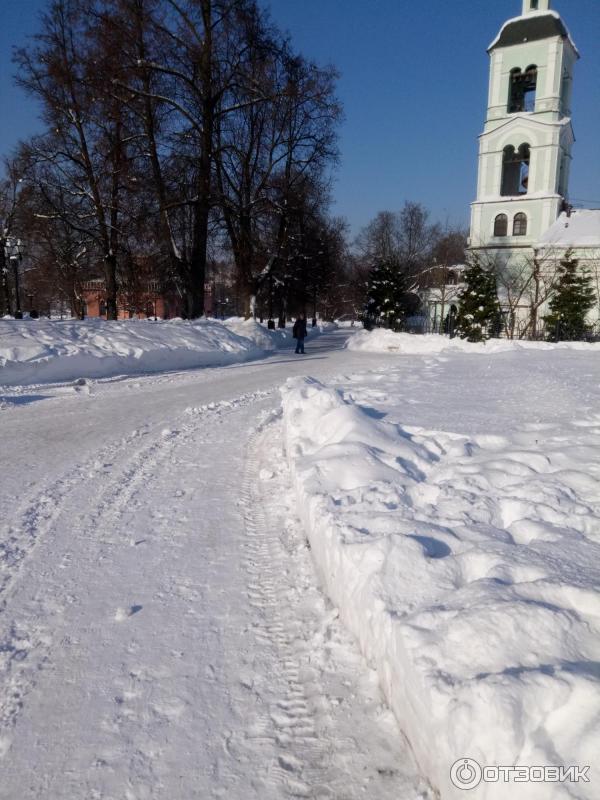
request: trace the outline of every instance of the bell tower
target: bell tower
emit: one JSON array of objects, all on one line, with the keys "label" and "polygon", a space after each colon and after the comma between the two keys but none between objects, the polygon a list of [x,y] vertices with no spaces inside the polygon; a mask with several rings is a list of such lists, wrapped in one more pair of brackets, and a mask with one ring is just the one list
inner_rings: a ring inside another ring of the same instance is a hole
[{"label": "bell tower", "polygon": [[479,139],[479,152],[477,197],[472,205],[470,245],[473,250],[484,248],[509,253],[534,247],[543,234],[557,219],[567,200],[571,153],[574,137],[571,122],[571,97],[574,66],[579,54],[559,14],[550,8],[550,0],[523,0],[523,14],[506,22],[487,50],[491,58],[487,114],[483,132]]},{"label": "bell tower", "polygon": [[548,11],[550,8],[550,0],[523,0],[523,15],[539,11]]}]

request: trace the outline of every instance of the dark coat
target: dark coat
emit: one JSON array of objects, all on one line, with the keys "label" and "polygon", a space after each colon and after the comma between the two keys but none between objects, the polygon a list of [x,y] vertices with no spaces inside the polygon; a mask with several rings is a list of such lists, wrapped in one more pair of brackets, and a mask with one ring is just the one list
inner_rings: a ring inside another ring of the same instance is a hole
[{"label": "dark coat", "polygon": [[298,339],[303,339],[307,337],[307,325],[305,319],[296,319],[293,328],[293,338]]}]

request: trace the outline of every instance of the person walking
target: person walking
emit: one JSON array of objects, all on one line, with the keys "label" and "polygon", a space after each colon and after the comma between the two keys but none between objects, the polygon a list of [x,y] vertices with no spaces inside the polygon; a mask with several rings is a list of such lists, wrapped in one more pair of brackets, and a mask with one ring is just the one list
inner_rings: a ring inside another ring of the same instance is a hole
[{"label": "person walking", "polygon": [[296,320],[293,327],[293,338],[296,339],[296,345],[295,354],[304,354],[304,340],[307,335],[307,326],[304,314],[300,313]]}]

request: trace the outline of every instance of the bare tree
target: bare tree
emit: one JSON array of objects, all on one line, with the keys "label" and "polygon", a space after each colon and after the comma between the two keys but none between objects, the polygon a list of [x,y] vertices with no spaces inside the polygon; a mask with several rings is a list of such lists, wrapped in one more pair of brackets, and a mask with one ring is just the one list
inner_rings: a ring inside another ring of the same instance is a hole
[{"label": "bare tree", "polygon": [[207,259],[224,230],[234,258],[237,288],[247,310],[284,254],[294,201],[311,185],[320,185],[323,209],[328,198],[326,170],[336,157],[335,128],[341,110],[334,95],[335,71],[313,65],[295,53],[254,0],[53,0],[32,47],[17,52],[21,85],[41,102],[47,130],[24,145],[21,152],[36,199],[38,217],[62,237],[68,225],[73,239],[85,240],[89,263],[103,265],[108,317],[117,318],[118,281],[131,283],[131,269],[154,258],[156,274],[168,277],[186,298],[189,316],[199,316],[203,311]]},{"label": "bare tree", "polygon": [[117,319],[117,263],[122,225],[127,215],[127,177],[130,158],[130,143],[133,135],[129,111],[118,99],[104,91],[107,65],[117,62],[116,52],[103,49],[93,0],[55,0],[43,20],[42,31],[36,38],[36,47],[18,50],[16,57],[20,70],[19,83],[41,102],[48,129],[46,133],[31,140],[21,153],[29,165],[28,178],[34,184],[48,209],[47,219],[52,219],[91,239],[104,265],[108,319]]},{"label": "bare tree", "polygon": [[553,249],[535,250],[531,253],[518,253],[507,257],[497,251],[483,248],[476,251],[473,255],[484,270],[493,273],[496,279],[498,294],[503,310],[503,318],[504,332],[507,338],[537,338],[538,332],[540,310],[544,308],[554,294],[560,275],[561,256]]},{"label": "bare tree", "polygon": [[[249,104],[245,99],[245,90],[237,93],[235,99],[238,110],[223,121],[219,128],[218,182],[224,218],[235,261],[239,291],[244,298],[245,314],[253,313],[257,295],[285,256],[293,217],[299,219],[306,211],[309,194],[312,202],[319,197],[321,210],[327,207],[328,193],[323,177],[325,170],[337,158],[336,127],[341,111],[334,94],[336,74],[332,69],[321,69],[289,51],[289,47],[274,34],[258,36],[255,31],[254,47],[256,52],[247,65],[250,71],[244,85],[262,86],[262,96],[270,98],[259,104]],[[319,192],[312,191],[319,184]]]},{"label": "bare tree", "polygon": [[397,212],[384,211],[379,213],[359,234],[354,243],[363,259],[371,263],[398,263],[403,272],[414,282],[416,289],[418,276],[432,262],[434,248],[442,234],[440,227],[429,222],[429,212],[420,203],[406,202],[401,211]]},{"label": "bare tree", "polygon": [[[212,215],[220,200],[215,185],[215,165],[220,133],[227,125],[228,117],[269,101],[263,85],[254,78],[264,51],[256,44],[269,39],[268,23],[253,0],[165,0],[161,3],[150,0],[113,0],[129,22],[129,51],[130,73],[126,81],[116,81],[118,88],[137,96],[147,142],[149,158],[161,221],[161,234],[174,269],[183,274],[189,299],[190,316],[202,314],[204,289]],[[175,174],[187,176],[185,180],[173,180]]]},{"label": "bare tree", "polygon": [[528,264],[531,274],[531,280],[527,287],[527,294],[529,309],[528,318],[523,328],[522,334],[519,338],[538,338],[539,317],[540,312],[549,301],[555,292],[560,278],[561,258],[553,248],[545,250],[535,250]]},{"label": "bare tree", "polygon": [[[19,232],[23,230],[22,222],[23,194],[23,180],[21,174],[21,165],[15,160],[6,159],[4,163],[5,178],[0,183],[0,314],[6,314],[10,315],[13,311],[11,300],[11,294],[8,249],[11,242],[19,237]],[[15,302],[17,293],[17,287],[13,287],[15,291]]]},{"label": "bare tree", "polygon": [[360,231],[355,241],[355,245],[364,261],[372,264],[381,261],[389,261],[398,257],[401,250],[401,239],[398,213],[387,211],[380,211],[369,224]]},{"label": "bare tree", "polygon": [[[461,229],[449,229],[440,234],[431,251],[431,261],[424,266],[418,275],[418,285],[421,293],[425,291],[430,302],[435,304],[434,328],[438,333],[444,328],[447,311],[458,298],[461,290],[461,275],[466,261],[466,232]],[[434,228],[432,233],[434,237],[439,228]]]},{"label": "bare tree", "polygon": [[399,228],[400,258],[405,267],[407,273],[411,276],[417,276],[425,263],[432,257],[434,248],[441,236],[441,231],[439,225],[429,223],[429,212],[421,204],[407,201],[399,214]]},{"label": "bare tree", "polygon": [[27,258],[29,269],[25,276],[26,280],[26,290],[30,293],[35,309],[43,309],[50,315],[56,306],[62,310],[66,306],[72,316],[83,318],[85,309],[83,293],[83,285],[92,270],[91,260],[93,252],[93,242],[85,235],[76,230],[62,219],[43,215],[39,197],[33,197],[26,210],[25,225],[27,232]]}]

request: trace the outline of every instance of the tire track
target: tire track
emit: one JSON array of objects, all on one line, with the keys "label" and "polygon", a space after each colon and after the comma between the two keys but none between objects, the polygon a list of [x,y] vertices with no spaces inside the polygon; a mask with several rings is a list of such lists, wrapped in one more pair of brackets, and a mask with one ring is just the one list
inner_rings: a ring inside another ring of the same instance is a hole
[{"label": "tire track", "polygon": [[302,668],[295,645],[294,629],[287,597],[291,588],[285,579],[284,553],[280,545],[278,533],[271,528],[264,511],[265,498],[261,490],[259,477],[263,466],[261,455],[270,432],[267,426],[252,436],[249,442],[245,473],[241,491],[241,501],[246,531],[246,568],[248,575],[247,591],[249,602],[257,611],[256,635],[259,640],[274,647],[278,657],[278,674],[279,694],[272,697],[268,714],[275,733],[278,750],[277,763],[272,767],[271,777],[285,792],[285,796],[296,798],[325,798],[334,796],[327,785],[328,748],[319,737],[300,674]]},{"label": "tire track", "polygon": [[354,642],[319,589],[309,547],[295,513],[287,465],[282,453],[281,414],[273,412],[250,438],[241,497],[246,532],[245,551],[248,601],[256,611],[256,639],[266,648],[272,648],[276,658],[276,670],[269,677],[270,689],[263,699],[268,710],[263,725],[265,735],[273,735],[278,750],[269,775],[275,797],[352,800],[366,797],[381,800],[433,800],[434,793],[418,774],[410,748],[402,736],[390,711],[385,708],[375,673],[367,668]]},{"label": "tire track", "polygon": [[[70,600],[64,586],[55,583],[56,594],[51,601],[38,589],[30,601],[30,608],[44,608],[44,624],[36,624],[18,603],[11,614],[11,605],[19,588],[19,579],[28,560],[33,557],[37,546],[61,525],[72,529],[74,536],[87,541],[95,550],[90,558],[105,558],[116,541],[114,535],[122,535],[122,521],[137,495],[170,458],[179,441],[192,434],[199,426],[208,424],[225,413],[232,413],[242,406],[270,396],[273,390],[244,394],[231,399],[187,409],[156,437],[146,428],[136,430],[116,444],[108,446],[91,458],[31,495],[21,506],[17,522],[9,526],[14,543],[0,552],[1,564],[6,574],[0,587],[0,759],[7,750],[8,733],[15,724],[28,694],[48,659],[54,639],[57,620]],[[108,475],[108,479],[95,495],[90,496],[90,482]],[[70,563],[70,553],[66,552],[60,555],[63,568]],[[139,442],[140,446],[131,454],[128,450]]]}]

